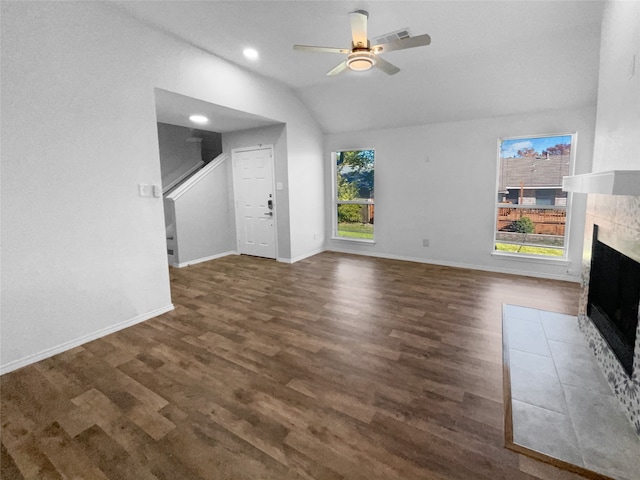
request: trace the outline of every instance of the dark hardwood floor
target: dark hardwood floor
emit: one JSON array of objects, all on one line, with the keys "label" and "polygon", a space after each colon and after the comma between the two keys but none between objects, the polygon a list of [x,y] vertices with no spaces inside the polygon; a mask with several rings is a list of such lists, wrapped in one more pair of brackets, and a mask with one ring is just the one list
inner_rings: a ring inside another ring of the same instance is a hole
[{"label": "dark hardwood floor", "polygon": [[291,265],[245,256],[234,256],[171,271],[174,311],[1,377],[2,479],[379,479],[576,479],[580,477],[504,449],[501,331],[501,307],[504,302],[576,315],[579,291],[578,284],[327,252]]}]

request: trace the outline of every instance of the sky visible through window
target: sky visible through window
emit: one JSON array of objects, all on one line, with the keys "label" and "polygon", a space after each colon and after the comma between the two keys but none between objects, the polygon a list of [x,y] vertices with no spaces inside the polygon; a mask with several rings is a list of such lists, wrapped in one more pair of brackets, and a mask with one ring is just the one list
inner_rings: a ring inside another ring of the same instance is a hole
[{"label": "sky visible through window", "polygon": [[570,144],[572,139],[571,135],[567,135],[565,136],[555,136],[532,138],[519,138],[502,140],[501,145],[501,158],[509,158],[518,157],[518,151],[532,147],[535,152],[540,153],[548,148],[553,147],[559,144]]}]

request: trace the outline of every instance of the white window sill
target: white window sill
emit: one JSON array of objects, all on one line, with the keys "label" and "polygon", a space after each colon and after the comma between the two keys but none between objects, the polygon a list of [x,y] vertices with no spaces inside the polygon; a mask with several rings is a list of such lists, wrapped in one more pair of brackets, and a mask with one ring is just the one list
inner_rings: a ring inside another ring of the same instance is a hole
[{"label": "white window sill", "polygon": [[339,237],[333,236],[332,235],[331,240],[335,240],[348,242],[351,243],[359,243],[363,244],[374,245],[375,244],[375,240],[362,239],[345,237]]},{"label": "white window sill", "polygon": [[499,259],[520,261],[534,263],[548,264],[562,266],[566,266],[570,265],[570,261],[563,257],[548,257],[538,256],[523,254],[518,254],[503,252],[494,251],[490,254]]}]

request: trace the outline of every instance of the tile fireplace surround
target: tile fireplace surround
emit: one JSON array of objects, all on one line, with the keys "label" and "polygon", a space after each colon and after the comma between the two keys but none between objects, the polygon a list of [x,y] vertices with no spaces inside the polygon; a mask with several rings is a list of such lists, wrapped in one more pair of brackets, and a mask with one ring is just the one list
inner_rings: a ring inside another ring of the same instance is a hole
[{"label": "tile fireplace surround", "polygon": [[622,405],[628,418],[636,432],[640,436],[640,321],[637,328],[634,356],[634,372],[631,378],[624,370],[595,326],[586,314],[590,271],[593,228],[594,223],[599,226],[599,234],[604,238],[627,239],[626,245],[632,252],[635,259],[640,258],[640,196],[589,194],[588,196],[582,264],[582,286],[578,318],[580,329],[584,333],[600,367],[603,371],[611,388]]}]

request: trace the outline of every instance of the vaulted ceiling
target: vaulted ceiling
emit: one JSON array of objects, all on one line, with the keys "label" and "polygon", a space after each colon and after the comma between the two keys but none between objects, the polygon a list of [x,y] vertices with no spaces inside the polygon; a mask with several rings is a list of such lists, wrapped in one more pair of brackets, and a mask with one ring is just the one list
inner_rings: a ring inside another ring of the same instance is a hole
[{"label": "vaulted ceiling", "polygon": [[[116,5],[145,23],[258,74],[275,79],[290,86],[312,112],[326,133],[394,127],[595,105],[597,92],[600,34],[603,6],[601,1],[354,1],[118,1]],[[431,46],[387,53],[384,57],[402,70],[392,77],[376,69],[361,73],[346,71],[334,77],[325,73],[343,60],[340,55],[307,53],[292,50],[293,43],[349,48],[350,42],[349,11],[363,9],[369,11],[369,38],[405,28],[413,35],[428,33],[432,39]],[[259,59],[253,62],[243,58],[242,51],[247,46],[259,51]]]}]

